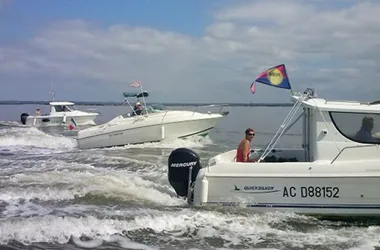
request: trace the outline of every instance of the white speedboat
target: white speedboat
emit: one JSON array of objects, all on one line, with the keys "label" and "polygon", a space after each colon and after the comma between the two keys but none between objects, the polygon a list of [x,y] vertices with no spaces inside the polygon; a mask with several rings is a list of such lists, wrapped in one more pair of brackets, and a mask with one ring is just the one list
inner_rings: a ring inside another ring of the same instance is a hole
[{"label": "white speedboat", "polygon": [[[380,102],[367,103],[344,101],[328,101],[315,97],[313,90],[308,89],[301,95],[292,95],[295,104],[273,139],[264,149],[252,149],[250,157],[258,160],[254,162],[235,162],[236,150],[232,150],[218,155],[209,160],[207,166],[201,166],[200,159],[196,152],[186,148],[179,148],[173,151],[169,157],[168,164],[168,175],[169,181],[179,197],[187,197],[188,203],[197,206],[217,205],[222,206],[240,206],[249,208],[256,212],[282,211],[303,214],[327,216],[380,216],[380,142],[378,134],[372,132],[380,129]],[[301,106],[303,111],[296,121],[303,117],[303,145],[298,149],[282,149],[274,147],[279,138],[291,127],[290,123],[296,112]]]},{"label": "white speedboat", "polygon": [[77,110],[73,102],[56,102],[54,101],[49,103],[50,107],[50,114],[38,115],[30,115],[27,113],[21,113],[21,123],[25,125],[36,126],[59,126],[71,123],[72,122],[79,126],[82,125],[96,125],[95,120],[99,113],[93,112],[88,112]]},{"label": "white speedboat", "polygon": [[[219,120],[229,113],[228,112],[210,113],[212,112],[202,113],[196,111],[180,110],[168,110],[163,107],[153,106],[147,106],[144,99],[144,107],[141,113],[137,112],[142,110],[136,110],[128,103],[132,107],[133,112],[125,115],[120,115],[108,122],[97,126],[80,130],[77,135],[77,140],[79,148],[83,149],[88,148],[94,148],[120,146],[131,144],[153,142],[157,142],[168,139],[184,138],[197,135],[207,135],[215,126]],[[135,93],[124,93],[125,98],[134,97],[139,98],[148,96],[148,92],[143,92],[139,94]]]}]

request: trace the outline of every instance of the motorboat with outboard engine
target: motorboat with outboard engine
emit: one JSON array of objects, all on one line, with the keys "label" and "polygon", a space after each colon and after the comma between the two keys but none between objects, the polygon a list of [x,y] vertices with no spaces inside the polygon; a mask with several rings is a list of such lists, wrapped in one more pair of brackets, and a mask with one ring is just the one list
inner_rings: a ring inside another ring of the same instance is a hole
[{"label": "motorboat with outboard engine", "polygon": [[[149,96],[148,92],[144,91],[140,93],[131,93],[127,92],[123,93],[125,98],[125,103],[128,103],[132,110],[132,112],[125,115],[120,115],[106,123],[78,131],[77,137],[78,147],[82,149],[91,148],[97,148],[119,146],[142,143],[155,142],[179,138],[185,138],[197,135],[206,135],[215,127],[219,120],[229,113],[222,110],[225,105],[208,105],[208,107],[220,106],[219,113],[212,113],[209,111],[206,113],[197,112],[197,109],[193,111],[187,110],[168,110],[162,105],[153,105],[147,106],[144,98]],[[128,100],[128,97],[143,98],[143,105],[138,98],[137,102],[141,104],[133,107]]]},{"label": "motorboat with outboard engine", "polygon": [[59,102],[53,101],[49,103],[50,107],[50,114],[42,114],[31,115],[27,113],[22,113],[20,119],[21,117],[21,123],[25,125],[36,126],[61,126],[73,122],[76,126],[85,125],[96,125],[95,120],[99,113],[93,112],[87,112],[76,109],[73,102]]},{"label": "motorboat with outboard engine", "polygon": [[[378,189],[380,181],[380,141],[379,133],[372,133],[380,130],[380,102],[329,101],[316,97],[313,89],[307,89],[304,93],[292,94],[294,105],[272,140],[267,146],[260,149],[252,149],[250,157],[256,159],[256,162],[235,162],[236,150],[225,152],[209,159],[207,166],[202,166],[199,156],[195,151],[187,148],[180,148],[173,150],[168,159],[168,180],[178,196],[186,198],[189,204],[196,206],[207,206],[211,205],[228,206],[240,206],[249,208],[256,212],[267,212],[280,211],[311,215],[330,216],[380,216],[380,193]],[[276,144],[282,135],[300,119],[303,123],[303,143],[301,148],[275,148]],[[292,123],[297,110],[301,111],[301,115]]]}]

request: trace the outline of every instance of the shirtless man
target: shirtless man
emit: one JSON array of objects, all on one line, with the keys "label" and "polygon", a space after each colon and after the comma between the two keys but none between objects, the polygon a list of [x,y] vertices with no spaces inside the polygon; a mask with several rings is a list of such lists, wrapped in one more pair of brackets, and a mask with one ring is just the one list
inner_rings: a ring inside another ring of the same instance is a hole
[{"label": "shirtless man", "polygon": [[248,128],[245,132],[245,137],[240,143],[237,150],[236,161],[237,162],[252,162],[255,160],[251,160],[249,159],[250,147],[250,143],[254,137],[255,135],[255,134],[254,130],[252,128]]}]

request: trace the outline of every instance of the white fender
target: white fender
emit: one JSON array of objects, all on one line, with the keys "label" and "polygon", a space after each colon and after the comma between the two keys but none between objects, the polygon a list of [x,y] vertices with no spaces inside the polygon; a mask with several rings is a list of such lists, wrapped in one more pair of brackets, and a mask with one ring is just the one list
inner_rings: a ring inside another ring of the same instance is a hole
[{"label": "white fender", "polygon": [[162,141],[165,137],[165,128],[162,124],[161,129],[161,139]]},{"label": "white fender", "polygon": [[200,201],[202,205],[203,204],[207,203],[208,199],[208,180],[204,177],[201,182],[201,189],[200,187],[201,191],[201,197]]},{"label": "white fender", "polygon": [[66,118],[67,120],[66,114],[64,114],[63,119],[63,123],[66,123]]}]

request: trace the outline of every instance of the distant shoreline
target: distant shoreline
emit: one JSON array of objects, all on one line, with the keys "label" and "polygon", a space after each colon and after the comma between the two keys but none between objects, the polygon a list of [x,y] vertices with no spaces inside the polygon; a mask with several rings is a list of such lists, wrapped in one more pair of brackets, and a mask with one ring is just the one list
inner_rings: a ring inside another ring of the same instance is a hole
[{"label": "distant shoreline", "polygon": [[[217,105],[240,106],[264,107],[283,107],[292,106],[295,104],[291,103],[161,103],[165,106],[203,106],[212,104]],[[73,101],[76,107],[77,106],[122,106],[124,102],[93,102]],[[49,101],[0,101],[0,105],[49,105]]]}]

